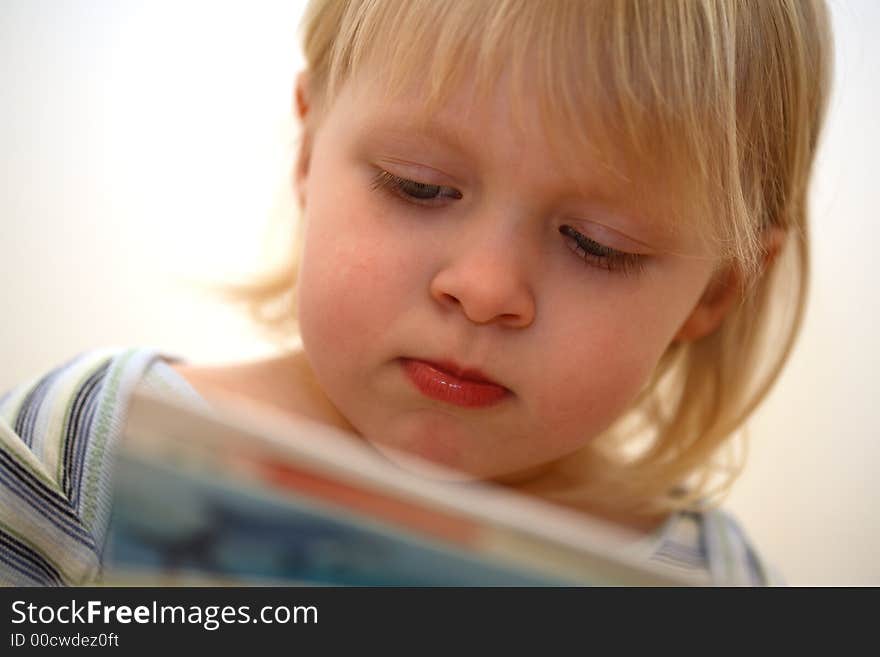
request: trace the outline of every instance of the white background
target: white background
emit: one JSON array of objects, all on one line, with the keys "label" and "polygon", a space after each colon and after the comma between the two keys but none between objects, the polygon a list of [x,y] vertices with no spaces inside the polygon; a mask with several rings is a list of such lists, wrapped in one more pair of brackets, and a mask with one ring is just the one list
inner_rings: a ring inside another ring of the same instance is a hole
[{"label": "white background", "polygon": [[[300,65],[297,27],[303,4],[297,1],[225,2],[102,0],[0,0],[0,309],[0,390],[41,372],[85,349],[100,346],[153,346],[196,362],[235,362],[271,352],[239,313],[198,292],[192,281],[228,280],[253,270],[260,255],[265,226],[282,189],[290,150],[289,113],[293,78]],[[813,192],[813,285],[805,330],[781,382],[753,420],[750,462],[728,502],[762,551],[793,584],[880,584],[880,517],[874,503],[880,492],[880,414],[875,385],[878,365],[878,307],[877,224],[878,92],[880,4],[871,0],[832,2],[837,44],[836,84]]]}]

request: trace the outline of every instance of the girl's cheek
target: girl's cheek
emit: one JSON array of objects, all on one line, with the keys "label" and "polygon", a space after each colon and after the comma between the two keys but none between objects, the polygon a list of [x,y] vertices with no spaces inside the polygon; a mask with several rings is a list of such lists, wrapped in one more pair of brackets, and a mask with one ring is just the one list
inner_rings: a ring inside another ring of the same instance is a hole
[{"label": "girl's cheek", "polygon": [[336,267],[323,267],[305,268],[300,284],[300,319],[304,329],[315,335],[320,335],[322,342],[339,349],[345,349],[353,346],[354,338],[370,328],[369,318],[363,316],[362,308],[370,301],[359,283],[364,275],[356,264],[346,263]]},{"label": "girl's cheek", "polygon": [[325,340],[338,344],[342,348],[380,338],[399,311],[402,298],[408,294],[400,273],[407,271],[406,264],[394,255],[395,245],[374,232],[347,230],[343,239],[337,241],[320,229],[316,229],[306,239],[299,291],[301,322],[322,331]]},{"label": "girl's cheek", "polygon": [[637,395],[653,369],[655,362],[653,350],[624,327],[610,325],[600,328],[594,325],[591,330],[560,343],[569,346],[546,355],[542,371],[555,373],[554,379],[539,387],[536,408],[539,418],[551,419],[554,426],[548,427],[547,435],[557,434],[561,441],[585,442],[607,428],[621,414]]}]

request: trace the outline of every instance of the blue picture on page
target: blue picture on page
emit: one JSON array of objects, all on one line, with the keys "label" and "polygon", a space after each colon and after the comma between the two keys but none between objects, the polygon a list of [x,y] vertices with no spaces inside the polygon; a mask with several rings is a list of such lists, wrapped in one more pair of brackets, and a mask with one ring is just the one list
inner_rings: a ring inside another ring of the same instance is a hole
[{"label": "blue picture on page", "polygon": [[292,584],[376,586],[556,586],[564,582],[483,557],[439,540],[428,539],[385,523],[306,498],[186,468],[123,456],[118,463],[114,500],[105,555],[105,566],[110,572],[154,574],[159,578],[188,574],[256,584]]}]

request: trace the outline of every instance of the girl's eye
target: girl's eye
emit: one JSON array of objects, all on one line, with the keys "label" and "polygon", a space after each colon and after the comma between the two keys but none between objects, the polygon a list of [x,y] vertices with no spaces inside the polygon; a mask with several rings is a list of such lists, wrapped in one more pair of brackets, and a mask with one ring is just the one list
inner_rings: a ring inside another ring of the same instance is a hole
[{"label": "girl's eye", "polygon": [[633,274],[637,275],[645,269],[644,255],[619,251],[603,245],[585,236],[570,226],[564,225],[559,227],[559,232],[566,237],[569,248],[591,266],[596,266],[611,271],[620,271],[625,275]]},{"label": "girl's eye", "polygon": [[436,201],[447,199],[457,200],[462,198],[462,194],[453,188],[419,182],[399,177],[381,169],[374,178],[371,186],[374,189],[386,191],[406,201],[422,205],[437,205]]}]

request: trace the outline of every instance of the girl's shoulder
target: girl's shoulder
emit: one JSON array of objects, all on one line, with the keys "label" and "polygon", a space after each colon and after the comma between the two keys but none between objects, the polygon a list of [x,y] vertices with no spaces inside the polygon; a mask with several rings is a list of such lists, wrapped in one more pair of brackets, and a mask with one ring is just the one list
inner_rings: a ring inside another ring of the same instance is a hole
[{"label": "girl's shoulder", "polygon": [[[46,436],[40,434],[56,426],[61,419],[80,420],[85,416],[111,423],[117,415],[121,415],[132,392],[137,386],[145,385],[171,392],[173,388],[184,394],[194,394],[191,387],[182,385],[185,381],[174,373],[171,367],[182,359],[152,348],[138,347],[106,347],[84,351],[4,392],[0,390],[0,416],[27,445],[42,445]],[[102,411],[100,418],[93,417],[98,408]],[[82,426],[69,428],[86,428]]]},{"label": "girl's shoulder", "polygon": [[718,586],[766,586],[779,585],[783,583],[777,572],[766,564],[736,518],[727,511],[717,508],[697,509],[673,513],[651,538],[642,545],[644,555],[648,560],[682,572],[707,585]]},{"label": "girl's shoulder", "polygon": [[145,381],[168,392],[187,394],[183,382],[175,378],[167,363],[178,359],[148,348],[109,348],[88,350],[0,394],[0,498],[4,503],[0,504],[0,584],[87,584],[97,577],[110,508],[110,478],[114,448],[121,436],[131,392]]}]

